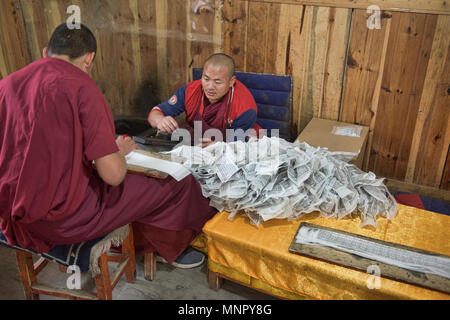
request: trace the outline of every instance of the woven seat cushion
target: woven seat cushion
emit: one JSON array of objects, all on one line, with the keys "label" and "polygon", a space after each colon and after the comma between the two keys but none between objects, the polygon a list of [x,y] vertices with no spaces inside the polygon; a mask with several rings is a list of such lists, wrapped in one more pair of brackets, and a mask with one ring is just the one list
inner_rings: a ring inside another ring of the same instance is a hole
[{"label": "woven seat cushion", "polygon": [[48,253],[44,253],[40,254],[33,250],[25,249],[15,245],[9,245],[4,234],[0,231],[0,244],[13,249],[17,249],[41,256],[45,258],[55,262],[66,267],[73,265],[78,265],[82,273],[89,271],[90,265],[90,257],[91,251],[94,245],[104,238],[104,236],[96,239],[76,244],[68,245],[58,245],[51,249]]},{"label": "woven seat cushion", "polygon": [[[278,75],[243,72],[235,72],[236,79],[243,83],[247,87],[254,98],[258,108],[257,123],[264,129],[279,129],[279,136],[284,139],[291,141],[291,111],[292,97],[291,93],[292,89],[292,77],[285,75]],[[201,79],[203,68],[193,68],[193,79],[197,80]]]}]

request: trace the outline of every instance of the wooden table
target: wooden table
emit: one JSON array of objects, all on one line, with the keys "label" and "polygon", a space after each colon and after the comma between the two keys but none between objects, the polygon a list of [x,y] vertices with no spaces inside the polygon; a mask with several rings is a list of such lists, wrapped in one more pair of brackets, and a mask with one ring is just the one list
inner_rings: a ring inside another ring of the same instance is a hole
[{"label": "wooden table", "polygon": [[382,269],[377,287],[373,285],[375,275],[292,253],[288,249],[301,221],[354,233],[373,238],[400,244],[450,256],[450,216],[435,213],[407,206],[399,205],[399,210],[396,217],[390,221],[382,217],[378,217],[376,230],[371,227],[359,228],[360,218],[329,219],[322,217],[317,213],[312,213],[294,221],[280,220],[270,220],[257,227],[250,224],[249,219],[243,216],[237,216],[233,221],[229,221],[227,212],[219,213],[203,227],[208,256],[209,278],[210,288],[219,289],[222,279],[228,279],[281,298],[296,299],[450,299],[449,294],[382,277]]}]

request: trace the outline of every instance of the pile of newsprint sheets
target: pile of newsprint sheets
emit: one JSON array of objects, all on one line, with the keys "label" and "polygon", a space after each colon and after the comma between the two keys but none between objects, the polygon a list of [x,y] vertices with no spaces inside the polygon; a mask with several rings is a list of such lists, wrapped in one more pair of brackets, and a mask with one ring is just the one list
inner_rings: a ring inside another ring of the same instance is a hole
[{"label": "pile of newsprint sheets", "polygon": [[398,206],[394,198],[383,183],[383,179],[377,179],[373,172],[366,173],[348,162],[357,154],[342,152],[330,152],[324,148],[316,148],[298,141],[291,143],[276,137],[253,139],[246,143],[239,141],[229,143],[217,142],[205,148],[194,146],[181,146],[172,151],[171,154],[186,158],[184,165],[196,178],[200,183],[204,197],[210,198],[210,205],[221,211],[229,211],[231,221],[238,212],[248,216],[255,225],[271,219],[293,219],[314,211],[320,211],[325,217],[338,219],[359,212],[361,216],[361,227],[368,225],[377,226],[376,219],[378,214],[391,219],[396,215]]}]

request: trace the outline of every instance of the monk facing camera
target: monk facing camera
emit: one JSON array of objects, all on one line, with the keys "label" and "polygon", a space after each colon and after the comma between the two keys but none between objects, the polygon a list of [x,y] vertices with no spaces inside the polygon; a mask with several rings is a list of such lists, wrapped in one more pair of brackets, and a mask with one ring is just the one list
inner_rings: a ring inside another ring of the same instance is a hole
[{"label": "monk facing camera", "polygon": [[172,133],[180,127],[175,117],[184,112],[186,113],[186,123],[183,128],[189,130],[193,144],[208,145],[203,138],[198,141],[194,141],[194,126],[196,122],[201,128],[202,137],[204,137],[206,130],[215,129],[221,132],[222,138],[227,137],[226,130],[234,130],[241,129],[245,132],[249,129],[255,129],[257,133],[262,128],[256,123],[257,115],[257,105],[251,93],[235,76],[235,66],[232,58],[222,53],[217,53],[209,57],[205,62],[201,79],[189,83],[178,89],[170,99],[152,108],[148,117],[148,121],[151,126],[167,133]]}]

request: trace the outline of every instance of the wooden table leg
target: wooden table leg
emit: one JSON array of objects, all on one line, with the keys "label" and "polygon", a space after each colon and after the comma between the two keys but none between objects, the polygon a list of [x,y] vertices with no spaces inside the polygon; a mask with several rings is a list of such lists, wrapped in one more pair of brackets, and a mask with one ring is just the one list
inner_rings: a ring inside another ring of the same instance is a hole
[{"label": "wooden table leg", "polygon": [[218,290],[220,289],[223,283],[224,279],[220,277],[219,273],[214,272],[210,270],[208,272],[208,280],[209,288],[217,291]]},{"label": "wooden table leg", "polygon": [[128,255],[130,261],[125,271],[126,276],[129,283],[134,283],[136,278],[136,268],[135,253],[133,235],[133,230],[130,223],[129,230],[129,236],[123,241],[122,246],[122,255]]},{"label": "wooden table leg", "polygon": [[155,277],[156,271],[156,253],[154,252],[150,252],[152,253],[148,253],[144,254],[144,278],[149,281],[153,281]]}]

